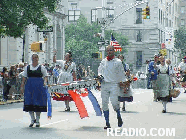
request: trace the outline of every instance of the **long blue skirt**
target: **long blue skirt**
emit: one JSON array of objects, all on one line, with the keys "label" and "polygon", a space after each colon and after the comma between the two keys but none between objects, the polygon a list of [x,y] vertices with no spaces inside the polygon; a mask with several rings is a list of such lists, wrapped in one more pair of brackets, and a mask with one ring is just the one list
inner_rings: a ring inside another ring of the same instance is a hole
[{"label": "long blue skirt", "polygon": [[37,77],[29,77],[27,80],[25,87],[24,98],[24,106],[23,111],[29,112],[27,111],[42,112],[47,112],[47,95],[46,90],[43,86],[44,81],[43,78]]}]

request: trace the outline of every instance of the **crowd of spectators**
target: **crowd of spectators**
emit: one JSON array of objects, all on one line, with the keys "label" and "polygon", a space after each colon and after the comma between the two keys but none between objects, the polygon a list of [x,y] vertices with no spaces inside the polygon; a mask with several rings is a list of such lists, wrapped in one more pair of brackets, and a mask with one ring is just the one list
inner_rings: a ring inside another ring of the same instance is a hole
[{"label": "crowd of spectators", "polygon": [[[3,100],[6,101],[9,99],[13,99],[14,98],[19,99],[23,97],[23,95],[21,95],[20,88],[22,80],[22,74],[25,68],[28,64],[28,63],[24,62],[26,63],[21,62],[21,63],[13,65],[11,65],[8,69],[7,67],[3,67],[3,69],[1,72],[3,92]],[[50,66],[48,63],[44,63],[46,64],[43,64],[47,70],[48,74],[48,83],[46,84],[56,84],[57,82],[58,77],[61,69],[59,65],[54,66]],[[79,64],[76,69],[76,72],[77,80],[83,80],[87,78],[95,77],[95,74],[90,70],[90,66],[87,67],[87,69],[84,65],[80,64]],[[10,90],[11,89],[13,90]],[[15,95],[17,96],[14,96]]]}]

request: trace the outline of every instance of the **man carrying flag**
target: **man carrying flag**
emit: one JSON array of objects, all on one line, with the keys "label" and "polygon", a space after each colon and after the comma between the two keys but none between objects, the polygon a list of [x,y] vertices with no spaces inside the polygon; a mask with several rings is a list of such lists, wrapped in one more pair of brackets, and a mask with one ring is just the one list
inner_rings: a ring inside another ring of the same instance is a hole
[{"label": "man carrying flag", "polygon": [[115,52],[120,51],[121,53],[122,49],[122,48],[114,37],[112,33],[111,32],[111,37],[110,46],[114,46],[114,48]]},{"label": "man carrying flag", "polygon": [[124,68],[121,61],[117,58],[115,58],[114,51],[114,46],[110,46],[110,45],[106,47],[107,54],[108,54],[106,58],[102,60],[98,69],[98,77],[100,77],[100,79],[103,79],[101,85],[101,89],[102,107],[103,111],[106,122],[106,127],[105,125],[104,129],[110,128],[109,115],[109,110],[108,106],[109,102],[109,96],[111,101],[113,107],[117,114],[118,123],[118,127],[122,127],[123,122],[121,117],[120,110],[120,104],[118,100],[118,96],[120,92],[119,84],[122,80],[122,82],[126,81],[126,78],[124,74]]}]

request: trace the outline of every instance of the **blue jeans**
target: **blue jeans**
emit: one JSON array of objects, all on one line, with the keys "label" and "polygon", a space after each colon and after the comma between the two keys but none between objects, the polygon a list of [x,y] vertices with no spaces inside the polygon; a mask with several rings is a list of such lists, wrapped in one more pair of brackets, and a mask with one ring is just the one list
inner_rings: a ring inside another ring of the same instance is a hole
[{"label": "blue jeans", "polygon": [[151,77],[150,73],[148,73],[147,78],[147,89],[150,89],[150,85],[152,88],[151,84],[151,80],[150,79]]}]

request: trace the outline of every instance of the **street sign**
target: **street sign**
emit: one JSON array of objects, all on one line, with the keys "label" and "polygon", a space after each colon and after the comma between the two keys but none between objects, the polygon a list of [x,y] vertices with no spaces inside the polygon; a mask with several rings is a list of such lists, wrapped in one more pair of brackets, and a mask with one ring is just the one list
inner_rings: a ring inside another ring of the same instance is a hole
[{"label": "street sign", "polygon": [[110,44],[110,40],[105,40],[105,45],[109,45]]},{"label": "street sign", "polygon": [[101,41],[96,44],[100,45],[104,45],[105,43],[105,41]]},{"label": "street sign", "polygon": [[53,28],[54,27],[50,26],[49,27],[42,29],[38,27],[37,28],[37,32],[53,32]]}]

